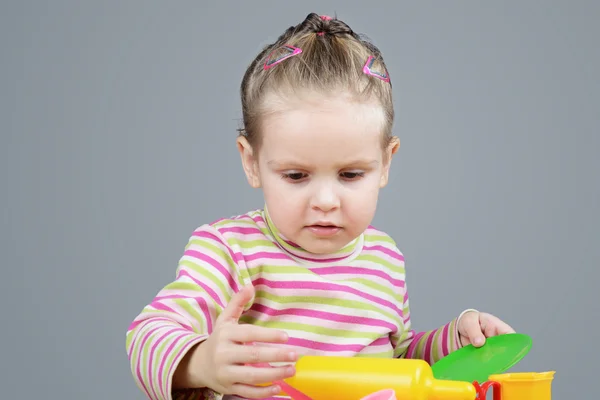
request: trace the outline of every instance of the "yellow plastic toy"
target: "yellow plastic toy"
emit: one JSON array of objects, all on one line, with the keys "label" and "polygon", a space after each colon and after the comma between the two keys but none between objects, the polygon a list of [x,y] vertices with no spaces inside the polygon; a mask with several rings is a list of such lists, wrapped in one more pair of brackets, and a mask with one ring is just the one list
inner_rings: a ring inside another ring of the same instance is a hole
[{"label": "yellow plastic toy", "polygon": [[[551,400],[551,385],[556,371],[505,373],[508,369],[515,365],[529,350],[532,340],[526,335],[515,333],[488,338],[482,348],[475,348],[471,345],[463,347],[431,366],[423,360],[415,359],[391,359],[360,357],[302,356],[295,365],[296,375],[283,381],[273,382],[281,386],[283,396],[289,396],[293,400],[485,400],[489,392],[493,393],[493,400]],[[264,364],[256,366],[270,366]],[[484,381],[481,385],[478,380]]]},{"label": "yellow plastic toy", "polygon": [[303,356],[295,363],[296,374],[282,382],[278,382],[282,387],[283,391],[282,395],[287,395],[296,400],[369,400],[374,398],[412,400],[475,400],[477,391],[471,382],[436,380],[428,363],[417,359],[391,359],[356,357],[312,356]]},{"label": "yellow plastic toy", "polygon": [[296,365],[296,375],[279,383],[283,389],[282,395],[290,396],[294,400],[485,400],[489,392],[493,393],[493,400],[551,400],[551,385],[556,371],[538,372],[521,372],[490,375],[489,379],[481,385],[477,382],[438,380],[433,377],[431,367],[424,360],[306,356],[301,358]]}]

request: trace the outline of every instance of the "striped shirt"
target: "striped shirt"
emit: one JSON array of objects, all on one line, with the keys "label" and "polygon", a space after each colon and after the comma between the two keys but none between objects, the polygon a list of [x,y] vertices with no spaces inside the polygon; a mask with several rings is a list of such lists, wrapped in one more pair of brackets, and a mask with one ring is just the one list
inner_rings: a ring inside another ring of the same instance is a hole
[{"label": "striped shirt", "polygon": [[288,241],[277,231],[265,210],[256,210],[245,214],[216,221],[199,227],[192,234],[177,267],[175,280],[165,286],[131,323],[126,334],[126,347],[134,380],[149,399],[163,400],[196,399],[229,399],[234,397],[222,396],[207,389],[174,391],[171,386],[174,368],[191,347],[207,338],[217,317],[233,294],[246,284],[253,284],[256,293],[244,312],[239,322],[285,330],[290,336],[286,346],[292,346],[301,355],[325,355],[367,357],[398,357],[423,359],[431,364],[460,347],[458,340],[456,319],[437,329],[425,332],[415,332],[411,325],[409,302],[406,288],[404,257],[388,235],[371,226],[359,237],[335,254],[322,256],[309,253]]}]

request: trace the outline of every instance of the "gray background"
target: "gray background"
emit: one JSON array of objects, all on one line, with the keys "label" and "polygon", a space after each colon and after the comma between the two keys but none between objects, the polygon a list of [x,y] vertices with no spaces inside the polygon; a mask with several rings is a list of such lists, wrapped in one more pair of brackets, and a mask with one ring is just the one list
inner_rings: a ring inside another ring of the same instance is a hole
[{"label": "gray background", "polygon": [[553,398],[561,400],[591,391],[598,372],[598,320],[597,301],[599,261],[599,77],[600,5],[591,1],[537,2],[331,2],[135,2],[2,1],[0,8],[0,151],[2,306],[0,397],[83,399],[143,399],[131,377],[125,351],[125,330],[132,319],[163,285],[173,278],[176,265],[190,232],[201,223],[262,206],[261,194],[246,185],[234,143],[240,116],[238,88],[245,67],[260,48],[311,11],[337,15],[358,31],[367,33],[384,52],[393,79],[397,114],[396,131],[403,145],[393,164],[390,185],[383,192],[375,224],[392,234],[406,256],[415,328],[431,330],[470,306],[494,313],[534,338],[533,350],[514,370],[525,371],[557,370]]}]

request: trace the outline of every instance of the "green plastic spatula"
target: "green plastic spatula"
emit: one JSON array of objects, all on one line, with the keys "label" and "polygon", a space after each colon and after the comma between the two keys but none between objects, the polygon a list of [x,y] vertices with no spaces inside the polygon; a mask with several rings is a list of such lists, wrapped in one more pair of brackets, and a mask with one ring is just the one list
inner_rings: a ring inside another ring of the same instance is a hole
[{"label": "green plastic spatula", "polygon": [[468,345],[452,353],[433,364],[432,368],[433,374],[436,379],[472,382],[476,381],[480,383],[487,382],[489,375],[503,373],[516,364],[529,352],[533,341],[528,335],[517,333],[511,333],[491,337],[486,339],[486,343],[478,349],[472,345]]}]

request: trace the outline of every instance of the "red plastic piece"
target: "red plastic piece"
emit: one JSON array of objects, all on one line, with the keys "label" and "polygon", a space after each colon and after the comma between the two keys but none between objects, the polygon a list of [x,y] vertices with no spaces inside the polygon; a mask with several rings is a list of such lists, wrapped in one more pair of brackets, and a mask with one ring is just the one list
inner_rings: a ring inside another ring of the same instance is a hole
[{"label": "red plastic piece", "polygon": [[489,389],[493,387],[493,400],[501,400],[501,387],[500,383],[493,381],[487,381],[481,385],[476,381],[472,383],[475,387],[477,394],[477,400],[486,400]]}]

